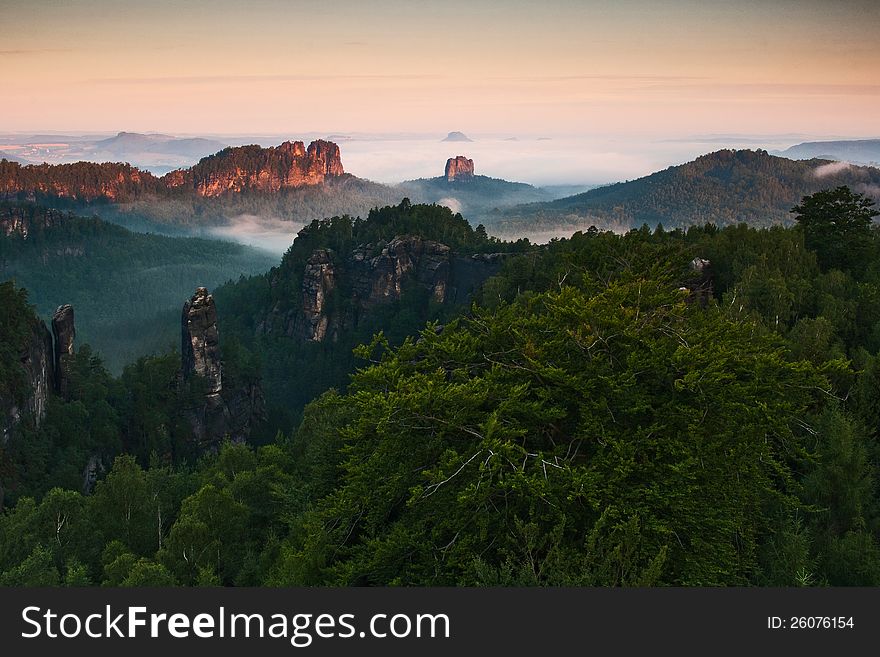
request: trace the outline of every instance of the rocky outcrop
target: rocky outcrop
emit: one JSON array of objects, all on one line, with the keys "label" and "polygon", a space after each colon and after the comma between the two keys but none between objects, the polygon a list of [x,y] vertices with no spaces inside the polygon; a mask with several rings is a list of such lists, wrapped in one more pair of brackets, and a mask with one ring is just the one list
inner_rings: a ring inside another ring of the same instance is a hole
[{"label": "rocky outcrop", "polygon": [[692,273],[690,278],[682,289],[688,292],[687,302],[691,303],[697,303],[703,307],[706,307],[712,298],[714,289],[712,266],[710,260],[699,257],[694,257],[690,264],[690,269]]},{"label": "rocky outcrop", "polygon": [[213,298],[204,287],[198,287],[194,295],[183,305],[181,350],[182,362],[182,380],[190,381],[197,376],[204,384],[204,388],[196,388],[201,394],[200,400],[184,412],[191,426],[195,440],[202,449],[215,449],[223,439],[228,439],[234,442],[242,442],[248,439],[254,424],[264,418],[264,400],[261,388],[258,381],[240,382],[224,378],[220,350],[220,342],[216,306]]},{"label": "rocky outcrop", "polygon": [[326,249],[317,249],[307,261],[302,284],[302,319],[299,332],[303,339],[310,341],[321,342],[326,338],[330,322],[329,313],[327,307],[328,299],[336,287],[336,269],[332,261],[332,253]]},{"label": "rocky outcrop", "polygon": [[316,249],[306,261],[299,296],[284,310],[284,302],[279,302],[258,325],[257,332],[261,334],[280,332],[290,337],[313,342],[335,341],[342,331],[354,328],[378,306],[398,301],[407,290],[423,290],[434,303],[465,303],[484,280],[497,272],[501,262],[501,254],[481,254],[473,256],[457,256],[446,244],[412,235],[400,235],[387,242],[361,244],[345,257],[325,248]]},{"label": "rocky outcrop", "polygon": [[81,489],[82,494],[87,495],[92,493],[98,480],[99,476],[104,474],[106,470],[103,460],[96,454],[92,454],[89,458],[83,471],[83,483]]},{"label": "rocky outcrop", "polygon": [[152,199],[190,194],[205,197],[213,197],[245,191],[277,192],[283,189],[322,184],[328,177],[344,176],[339,146],[331,141],[316,140],[306,148],[302,141],[286,141],[277,147],[263,148],[257,145],[226,148],[215,154],[204,158],[191,168],[172,171],[161,178],[126,164],[81,162],[59,165],[24,165],[0,160],[0,200],[35,200],[41,197],[52,197],[83,202],[100,200],[124,203],[146,198]]},{"label": "rocky outcrop", "polygon": [[453,158],[448,158],[445,169],[445,176],[448,182],[459,182],[472,180],[474,176],[474,161],[460,155]]},{"label": "rocky outcrop", "polygon": [[181,347],[183,376],[185,381],[195,375],[204,378],[208,394],[220,393],[222,386],[222,376],[216,306],[213,298],[204,287],[199,287],[191,298],[183,305],[182,320],[182,338]]},{"label": "rocky outcrop", "polygon": [[326,178],[342,176],[344,172],[338,145],[330,141],[319,140],[311,143],[307,149],[302,141],[286,141],[277,147],[263,148],[256,146],[247,146],[225,149],[214,155],[204,158],[190,169],[174,171],[163,177],[163,182],[170,188],[191,188],[198,196],[213,197],[245,191],[276,192],[286,188],[295,188],[323,183]]},{"label": "rocky outcrop", "polygon": [[65,399],[69,399],[70,361],[75,353],[75,335],[74,310],[71,305],[67,304],[57,308],[52,319],[52,330],[54,337],[54,354],[55,390]]},{"label": "rocky outcrop", "polygon": [[34,316],[29,323],[29,329],[26,339],[18,345],[20,362],[24,375],[24,387],[23,394],[15,395],[9,399],[0,399],[0,446],[6,443],[13,434],[17,426],[27,417],[38,428],[45,415],[50,395],[53,391],[55,378],[52,336],[42,320]]},{"label": "rocky outcrop", "polygon": [[[352,255],[355,273],[354,296],[363,308],[381,303],[400,299],[404,281],[411,280],[430,291],[432,300],[443,304],[449,279],[451,249],[446,245],[416,236],[397,236],[389,243],[359,247]],[[376,251],[377,255],[369,257],[370,253]]]},{"label": "rocky outcrop", "polygon": [[48,229],[60,223],[65,215],[59,211],[31,206],[9,206],[0,208],[0,234],[8,236],[16,236],[26,239],[35,231]]},{"label": "rocky outcrop", "polygon": [[52,337],[42,320],[33,322],[29,338],[21,347],[20,361],[25,373],[26,391],[22,403],[8,402],[4,415],[0,445],[5,444],[11,436],[16,426],[26,417],[32,418],[34,425],[38,427],[45,415],[49,398],[54,386],[54,374]]}]

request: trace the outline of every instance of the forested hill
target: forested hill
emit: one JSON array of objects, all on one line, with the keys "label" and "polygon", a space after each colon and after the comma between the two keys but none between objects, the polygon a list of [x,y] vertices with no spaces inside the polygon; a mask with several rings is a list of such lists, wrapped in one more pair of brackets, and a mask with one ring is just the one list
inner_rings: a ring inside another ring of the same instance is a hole
[{"label": "forested hill", "polygon": [[277,260],[263,251],[233,243],[193,238],[176,238],[133,232],[95,218],[85,218],[36,206],[0,203],[0,280],[14,278],[17,285],[27,288],[39,314],[47,318],[60,304],[71,303],[77,308],[79,340],[89,343],[100,352],[114,372],[143,354],[164,350],[177,342],[180,306],[198,284],[213,287],[233,278],[267,271]]},{"label": "forested hill", "polygon": [[502,214],[492,225],[501,234],[529,229],[546,230],[562,227],[574,229],[594,225],[619,231],[646,224],[650,226],[679,227],[709,223],[725,226],[743,222],[756,227],[794,223],[789,210],[804,196],[826,188],[847,185],[855,191],[880,194],[880,169],[859,167],[817,159],[802,161],[773,156],[762,150],[721,150],[636,180],[611,185],[550,202],[517,206]]},{"label": "forested hill", "polygon": [[[230,374],[259,374],[260,366],[234,338],[236,320],[282,297],[297,271],[330,295],[307,295],[312,286],[292,286],[308,318],[319,296],[338,310],[360,305],[351,295],[366,269],[396,292],[394,265],[414,264],[399,296],[371,309],[380,327],[422,326],[424,330],[394,348],[381,336],[358,349],[359,365],[344,389],[329,390],[306,406],[297,428],[276,424],[271,445],[225,444],[197,459],[187,417],[199,388],[177,385],[181,354],[142,359],[114,380],[85,347],[62,363],[70,375],[66,395],[51,395],[41,424],[20,422],[21,432],[0,446],[0,482],[8,509],[0,513],[0,585],[272,585],[837,586],[880,586],[880,356],[880,232],[871,225],[875,211],[869,202],[842,187],[800,201],[797,228],[693,227],[687,231],[633,230],[624,235],[593,230],[504,257],[469,305],[444,316],[432,296],[444,280],[438,261],[442,238],[457,254],[488,255],[499,246],[443,208],[402,205],[378,211],[366,223],[342,218],[316,225],[270,276],[254,277],[216,296],[225,389]],[[265,376],[271,363],[301,381],[328,377],[351,343],[248,331]],[[22,292],[0,283],[0,334],[0,345],[18,345],[33,324]],[[0,350],[0,398],[22,379],[18,350]],[[398,235],[405,249],[378,248],[383,235]],[[380,254],[361,261],[362,243],[373,244]],[[419,245],[412,234],[422,222],[431,228]],[[82,481],[85,460],[92,463],[96,481]],[[314,346],[309,358],[281,358]]]},{"label": "forested hill", "polygon": [[444,206],[411,204],[406,198],[400,204],[370,211],[365,219],[340,216],[313,222],[302,230],[278,266],[267,273],[229,283],[215,290],[222,331],[261,359],[269,412],[285,418],[280,425],[289,427],[306,403],[330,387],[344,387],[356,364],[351,350],[381,330],[392,345],[401,343],[407,336],[416,335],[428,320],[445,321],[464,311],[478,287],[498,270],[502,261],[511,254],[532,248],[526,241],[501,243]]}]

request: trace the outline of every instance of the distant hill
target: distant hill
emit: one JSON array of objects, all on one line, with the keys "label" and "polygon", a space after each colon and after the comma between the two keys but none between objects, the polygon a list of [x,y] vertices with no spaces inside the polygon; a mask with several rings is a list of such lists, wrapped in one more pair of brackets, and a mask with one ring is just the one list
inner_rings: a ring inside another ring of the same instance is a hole
[{"label": "distant hill", "polygon": [[0,151],[0,160],[4,159],[10,162],[21,164],[26,164],[28,163],[24,160],[11,154],[6,152]]},{"label": "distant hill", "polygon": [[754,226],[792,223],[789,211],[805,195],[827,188],[842,185],[876,196],[880,193],[880,170],[869,167],[859,167],[817,159],[802,161],[773,156],[762,150],[721,150],[633,181],[614,184],[550,202],[517,206],[497,215],[490,225],[498,234],[508,236],[523,232],[563,229],[569,232],[595,225],[600,228],[624,230],[646,224],[650,226],[679,227],[710,222],[722,226],[744,222]]},{"label": "distant hill", "polygon": [[14,278],[17,286],[28,288],[30,300],[45,319],[60,305],[70,303],[76,308],[78,343],[90,343],[115,371],[140,356],[155,351],[164,351],[178,340],[181,305],[198,285],[213,287],[240,276],[266,272],[277,260],[265,252],[230,242],[192,238],[177,238],[133,232],[95,218],[85,218],[33,205],[0,203],[0,281]]},{"label": "distant hill", "polygon": [[473,140],[468,137],[464,133],[457,131],[452,131],[454,132],[449,132],[447,136],[440,141],[447,142],[472,142]]},{"label": "distant hill", "polygon": [[215,140],[200,138],[177,138],[169,135],[120,132],[116,136],[94,142],[83,149],[98,159],[104,160],[116,158],[136,164],[145,159],[162,159],[157,157],[162,155],[180,157],[194,161],[225,148],[227,144]]},{"label": "distant hill", "polygon": [[807,142],[795,145],[782,151],[777,151],[773,154],[793,159],[805,159],[818,158],[862,164],[877,165],[880,161],[880,139],[873,139],[869,140],[848,140]]},{"label": "distant hill", "polygon": [[81,161],[96,162],[125,162],[156,175],[161,175],[175,169],[192,165],[201,158],[224,148],[229,144],[213,139],[181,137],[162,134],[145,134],[129,132],[122,132],[110,137],[62,135],[24,135],[5,138],[6,142],[16,144],[16,161],[25,164],[68,164]]}]

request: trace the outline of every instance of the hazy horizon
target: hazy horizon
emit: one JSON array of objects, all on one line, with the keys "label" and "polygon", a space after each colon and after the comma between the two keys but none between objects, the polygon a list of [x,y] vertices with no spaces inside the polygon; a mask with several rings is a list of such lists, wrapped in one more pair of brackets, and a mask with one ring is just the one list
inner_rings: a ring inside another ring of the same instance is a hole
[{"label": "hazy horizon", "polygon": [[158,132],[208,134],[319,134],[333,131],[390,132],[540,133],[550,136],[596,133],[650,137],[708,133],[798,133],[852,136],[880,134],[877,121],[880,4],[859,0],[832,3],[804,0],[714,2],[702,0],[600,2],[553,0],[543,3],[479,0],[414,3],[400,1],[323,3],[272,0],[121,3],[104,0],[32,1],[8,0],[0,3],[5,102],[0,110],[0,131],[23,131]]},{"label": "hazy horizon", "polygon": [[[339,132],[256,135],[169,132],[163,134],[181,138],[202,138],[218,140],[233,146],[256,143],[265,147],[277,145],[285,140],[333,139],[340,145],[343,164],[347,173],[385,184],[393,184],[412,179],[442,176],[446,158],[463,155],[475,160],[476,174],[542,186],[565,185],[600,185],[641,177],[665,168],[686,162],[706,153],[724,148],[757,148],[780,150],[801,142],[848,138],[843,135],[778,134],[706,135],[669,135],[662,138],[637,135],[565,135],[548,138],[532,134],[500,134],[471,133],[472,142],[444,142],[441,138],[447,133],[375,133]],[[117,134],[104,132],[91,133],[36,131],[29,133],[0,133],[0,152],[16,155],[15,136],[51,136],[102,138]],[[89,159],[93,161],[106,161],[114,158],[44,157],[50,163]],[[171,167],[131,162],[143,169],[151,170],[160,175]],[[194,157],[185,163],[177,162],[175,166],[189,166],[199,159]]]}]

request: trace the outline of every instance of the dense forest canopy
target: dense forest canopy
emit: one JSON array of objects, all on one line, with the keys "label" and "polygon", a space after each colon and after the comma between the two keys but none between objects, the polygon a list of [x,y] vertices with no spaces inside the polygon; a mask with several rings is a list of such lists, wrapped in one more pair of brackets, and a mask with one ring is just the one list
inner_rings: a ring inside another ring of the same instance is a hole
[{"label": "dense forest canopy", "polygon": [[[440,242],[461,254],[520,252],[533,248],[527,240],[504,242],[488,237],[482,226],[474,228],[460,215],[443,206],[415,204],[405,199],[397,205],[371,210],[364,219],[345,215],[312,222],[302,230],[279,264],[264,275],[253,276],[219,287],[215,292],[223,332],[240,346],[241,351],[253,354],[261,361],[264,386],[272,412],[280,421],[297,422],[305,404],[328,388],[344,386],[356,363],[352,351],[357,344],[369,341],[375,332],[382,330],[392,343],[399,344],[406,336],[416,334],[428,320],[445,321],[464,310],[460,304],[447,305],[434,303],[418,290],[404,290],[401,300],[374,308],[362,317],[358,325],[343,332],[329,344],[295,342],[279,330],[260,330],[274,318],[295,311],[301,302],[304,266],[310,255],[323,248],[345,257],[360,246],[368,258],[379,253],[391,238],[402,235],[415,235]],[[350,280],[342,280],[329,301],[338,316],[351,312]]]},{"label": "dense forest canopy", "polygon": [[[408,327],[424,327],[409,337],[379,332],[356,350],[359,365],[348,381],[312,399],[294,426],[275,416],[275,439],[261,446],[227,444],[214,453],[196,454],[178,418],[195,389],[176,383],[177,354],[140,359],[115,379],[87,346],[75,355],[69,400],[54,399],[44,421],[1,447],[0,470],[8,507],[0,517],[0,583],[11,585],[288,585],[321,584],[370,585],[879,585],[880,567],[877,478],[880,419],[880,233],[863,220],[873,207],[847,189],[803,199],[794,228],[700,225],[686,230],[640,229],[621,235],[592,229],[542,247],[496,244],[451,213],[404,204],[379,211],[363,222],[343,217],[310,226],[273,273],[228,285],[216,299],[235,339],[222,345],[232,367],[263,369],[282,353],[255,339],[243,344],[251,312],[276,298],[272,281],[313,246],[340,248],[403,231],[423,231],[467,250],[510,251],[496,275],[485,282],[471,307],[436,321],[415,311]],[[70,465],[99,452],[109,465],[90,495],[80,494],[81,472]],[[2,322],[3,345],[20,339],[21,325]],[[24,294],[7,285],[0,292],[20,309]],[[321,363],[346,362],[349,354],[333,348]],[[837,259],[843,244],[858,246],[855,257]],[[827,211],[828,200],[848,210],[843,218]],[[3,372],[13,373],[15,360],[3,354]],[[395,312],[408,310],[403,296]]]}]

